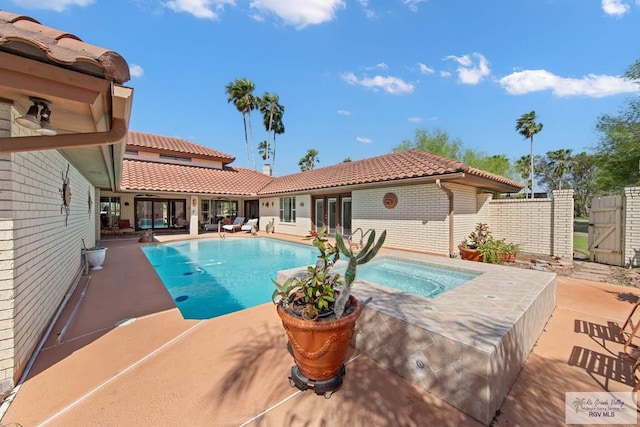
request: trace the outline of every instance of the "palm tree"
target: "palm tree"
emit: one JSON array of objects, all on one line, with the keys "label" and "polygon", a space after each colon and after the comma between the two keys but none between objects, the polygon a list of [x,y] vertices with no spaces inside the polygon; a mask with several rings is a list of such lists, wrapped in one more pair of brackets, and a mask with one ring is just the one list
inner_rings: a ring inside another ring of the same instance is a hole
[{"label": "palm tree", "polygon": [[550,162],[552,169],[554,173],[554,178],[557,179],[558,185],[558,189],[562,189],[563,181],[565,181],[565,175],[571,170],[572,164],[572,149],[559,149],[547,153],[547,156]]},{"label": "palm tree", "polygon": [[[227,99],[228,103],[233,103],[237,109],[242,114],[243,120],[247,160],[248,163],[252,163],[255,169],[255,160],[253,156],[253,141],[251,119],[250,112],[257,108],[256,98],[252,95],[255,88],[255,84],[247,78],[239,78],[234,81],[226,85],[225,90],[227,94]],[[249,136],[247,132],[247,121],[249,126]]]},{"label": "palm tree", "polygon": [[315,164],[319,162],[318,155],[318,151],[314,149],[309,149],[304,157],[300,159],[299,164],[301,171],[308,171],[314,169]]},{"label": "palm tree", "polygon": [[267,140],[264,140],[259,143],[258,147],[258,151],[264,161],[267,161],[270,155],[273,155],[273,150],[269,150],[269,145]]},{"label": "palm tree", "polygon": [[[527,182],[530,177],[531,163],[530,159],[530,155],[526,155],[520,157],[516,162],[514,166],[515,171],[521,175],[519,176]],[[530,184],[532,183],[528,182],[526,187],[531,190]]]},{"label": "palm tree", "polygon": [[[284,126],[282,123],[282,117],[284,113],[284,107],[279,102],[279,97],[276,93],[272,94],[266,92],[258,101],[259,108],[263,115],[263,121],[267,134],[267,144],[266,151],[267,157],[263,160],[268,161],[270,153],[273,155],[273,159],[275,162],[275,137],[276,133],[284,133]],[[271,132],[273,132],[273,147],[269,148],[269,141]]]},{"label": "palm tree", "polygon": [[534,160],[533,151],[533,136],[541,131],[543,127],[543,123],[536,123],[536,115],[535,111],[533,111],[524,114],[517,120],[515,129],[526,139],[530,139],[530,168],[531,194],[532,199],[534,196],[534,171],[533,158]]}]

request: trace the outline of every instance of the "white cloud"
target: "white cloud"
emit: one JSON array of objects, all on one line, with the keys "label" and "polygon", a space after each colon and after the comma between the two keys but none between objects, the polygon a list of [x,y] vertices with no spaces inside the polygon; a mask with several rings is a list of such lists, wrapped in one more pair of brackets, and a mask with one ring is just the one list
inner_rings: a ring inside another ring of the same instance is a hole
[{"label": "white cloud", "polygon": [[590,74],[579,79],[557,76],[545,70],[527,70],[519,72],[515,72],[500,79],[499,83],[509,94],[518,95],[541,91],[549,90],[557,97],[584,96],[598,98],[625,93],[640,92],[640,87],[630,80],[614,76]]},{"label": "white cloud", "polygon": [[491,72],[488,65],[488,61],[482,54],[474,53],[471,55],[466,55],[459,57],[452,55],[443,58],[446,60],[453,60],[458,63],[457,73],[459,82],[466,84],[474,85],[482,81],[485,77],[489,76]]},{"label": "white cloud", "polygon": [[340,115],[347,116],[351,115],[350,111],[344,110],[339,110],[336,112]]},{"label": "white cloud", "polygon": [[344,0],[251,0],[250,7],[256,9],[260,14],[271,13],[279,17],[287,24],[295,27],[301,29],[307,26],[320,24],[332,21],[335,17],[337,10],[347,7]]},{"label": "white cloud", "polygon": [[69,7],[76,6],[84,7],[93,4],[96,0],[13,0],[13,4],[14,3],[26,8],[30,9],[53,10],[51,11],[61,12]]},{"label": "white cloud", "polygon": [[361,6],[363,11],[365,15],[368,19],[373,19],[377,18],[377,13],[373,10],[369,8],[369,1],[367,0],[357,0],[357,3]]},{"label": "white cloud", "polygon": [[440,74],[440,76],[447,78],[451,76],[452,74],[450,72],[446,71],[441,71]]},{"label": "white cloud", "polygon": [[359,79],[352,73],[345,73],[340,77],[347,83],[354,85],[358,85],[377,91],[381,89],[390,94],[403,94],[412,93],[414,90],[414,86],[397,77],[387,76],[364,77]]},{"label": "white cloud", "polygon": [[407,121],[411,123],[419,123],[423,121],[424,120],[420,117],[414,116],[408,118]]},{"label": "white cloud", "polygon": [[356,136],[356,141],[359,142],[367,144],[373,143],[373,140],[369,138],[363,137],[358,136],[357,138]]},{"label": "white cloud", "polygon": [[202,18],[214,20],[219,19],[219,12],[223,11],[225,5],[235,6],[235,0],[174,0],[166,2],[165,5],[176,13],[182,12],[191,14],[198,18]]},{"label": "white cloud", "polygon": [[417,12],[418,10],[418,5],[421,3],[425,2],[427,0],[403,0],[403,3],[413,12]]},{"label": "white cloud", "polygon": [[422,63],[418,63],[418,65],[419,69],[422,74],[432,74],[436,71],[434,69]]},{"label": "white cloud", "polygon": [[[602,0],[601,2],[602,8],[606,14],[618,17],[622,16],[628,12],[630,8],[628,5],[621,0]],[[636,0],[636,3],[640,3],[638,0]]]},{"label": "white cloud", "polygon": [[130,64],[132,65],[129,68],[131,77],[142,77],[144,73],[142,66],[134,64]]},{"label": "white cloud", "polygon": [[382,62],[383,63],[379,63],[374,66],[369,67],[365,67],[366,70],[370,70],[379,69],[387,70],[388,69],[388,65],[386,63]]}]

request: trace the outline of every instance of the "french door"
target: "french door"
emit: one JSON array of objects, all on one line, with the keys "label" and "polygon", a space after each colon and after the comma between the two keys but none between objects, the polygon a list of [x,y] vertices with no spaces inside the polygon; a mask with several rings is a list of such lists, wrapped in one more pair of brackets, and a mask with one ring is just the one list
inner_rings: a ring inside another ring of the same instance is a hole
[{"label": "french door", "polygon": [[335,234],[336,229],[340,229],[343,234],[351,234],[351,195],[335,195],[319,196],[313,197],[313,203],[314,207],[313,216],[313,223],[316,230],[320,230],[323,226],[327,226],[327,230],[330,235]]}]

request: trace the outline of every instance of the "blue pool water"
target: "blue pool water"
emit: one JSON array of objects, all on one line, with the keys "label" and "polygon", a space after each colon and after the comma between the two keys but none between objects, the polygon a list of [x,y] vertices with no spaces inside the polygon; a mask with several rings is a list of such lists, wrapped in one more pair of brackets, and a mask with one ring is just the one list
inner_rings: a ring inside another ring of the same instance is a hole
[{"label": "blue pool water", "polygon": [[206,319],[230,313],[271,301],[274,286],[270,279],[275,279],[279,270],[315,264],[318,253],[315,247],[279,241],[272,239],[205,239],[143,247],[143,251],[158,274],[185,319]]},{"label": "blue pool water", "polygon": [[[357,278],[428,298],[433,298],[467,282],[475,278],[477,274],[448,269],[425,264],[386,258],[377,258],[357,268]],[[343,275],[344,270],[337,270]]]},{"label": "blue pool water", "polygon": [[[275,279],[278,271],[315,264],[318,253],[316,247],[280,241],[273,239],[254,238],[250,239],[205,239],[155,245],[141,248],[156,271],[185,319],[207,319],[259,305],[270,301],[274,288],[271,279]],[[358,267],[358,278],[427,297],[434,297],[475,277],[475,275],[421,264],[382,258]]]}]

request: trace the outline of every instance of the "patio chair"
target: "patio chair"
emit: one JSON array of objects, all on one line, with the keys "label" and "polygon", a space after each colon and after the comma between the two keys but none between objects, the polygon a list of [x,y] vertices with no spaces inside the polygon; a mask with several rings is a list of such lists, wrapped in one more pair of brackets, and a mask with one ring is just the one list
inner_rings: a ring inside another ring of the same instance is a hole
[{"label": "patio chair", "polygon": [[[640,306],[640,299],[634,306],[630,312],[624,324],[620,330],[620,337],[624,345],[624,352],[628,355],[633,358],[637,357],[638,345],[633,343],[633,339],[638,339],[638,333],[640,330],[640,312],[636,313],[636,312]],[[636,354],[629,351],[630,347],[634,349]]]},{"label": "patio chair", "polygon": [[131,225],[129,220],[127,219],[122,219],[118,220],[118,227],[120,234],[135,234],[135,230],[134,229]]},{"label": "patio chair", "polygon": [[242,225],[240,229],[241,231],[245,231],[252,232],[254,227],[256,227],[257,230],[257,226],[258,220],[256,217],[255,219],[251,219],[246,222],[246,223]]},{"label": "patio chair", "polygon": [[223,230],[231,232],[239,231],[241,227],[244,222],[244,217],[242,216],[237,216],[231,224],[226,224],[222,226]]}]

